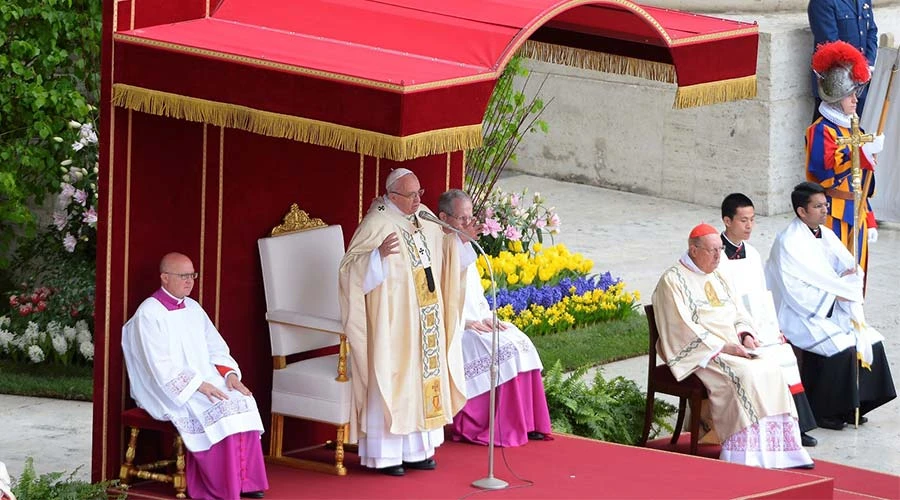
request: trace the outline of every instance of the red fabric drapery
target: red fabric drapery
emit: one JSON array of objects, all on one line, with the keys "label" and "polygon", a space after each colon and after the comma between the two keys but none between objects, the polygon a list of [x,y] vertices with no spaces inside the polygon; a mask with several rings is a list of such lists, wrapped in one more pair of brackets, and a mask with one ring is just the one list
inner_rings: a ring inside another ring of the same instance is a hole
[{"label": "red fabric drapery", "polygon": [[[629,74],[678,83],[678,108],[755,96],[757,33],[756,25],[633,4],[624,0],[535,0],[527,3],[502,0],[468,0],[442,3],[411,0],[307,0],[301,4],[289,1],[223,0],[209,15],[167,24],[144,26],[138,23],[115,34],[114,103],[130,109],[223,126],[397,160],[466,149],[480,145],[480,122],[491,91],[506,62],[528,39],[526,54],[539,59],[610,71],[637,71]],[[216,75],[228,75],[229,80],[218,85],[205,84]],[[630,61],[628,70],[617,69],[618,59]],[[257,87],[271,89],[264,94],[251,91]]]}]

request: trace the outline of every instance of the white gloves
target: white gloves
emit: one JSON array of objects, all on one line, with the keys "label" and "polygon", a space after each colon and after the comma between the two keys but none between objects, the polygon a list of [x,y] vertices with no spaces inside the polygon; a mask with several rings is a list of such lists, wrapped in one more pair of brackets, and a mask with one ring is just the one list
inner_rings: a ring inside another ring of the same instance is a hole
[{"label": "white gloves", "polygon": [[862,148],[866,154],[871,155],[878,154],[883,150],[885,137],[884,134],[876,135],[873,142],[863,144]]},{"label": "white gloves", "polygon": [[867,237],[869,245],[870,244],[876,243],[878,238],[878,232],[876,228],[869,228],[867,232]]}]

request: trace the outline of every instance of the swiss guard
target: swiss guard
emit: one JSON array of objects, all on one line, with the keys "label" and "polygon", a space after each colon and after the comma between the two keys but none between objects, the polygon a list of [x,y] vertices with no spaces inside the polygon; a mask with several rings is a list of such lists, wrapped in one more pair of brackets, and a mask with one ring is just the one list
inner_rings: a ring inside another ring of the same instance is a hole
[{"label": "swiss guard", "polygon": [[[856,133],[858,143],[860,136],[867,142],[858,147],[861,199],[859,214],[855,202],[856,191],[852,182],[852,125],[859,120],[856,111],[858,97],[865,89],[871,77],[867,60],[858,49],[843,41],[819,44],[812,58],[812,67],[817,77],[819,94],[822,100],[819,109],[821,116],[808,127],[806,133],[806,168],[807,180],[820,184],[825,190],[830,207],[826,223],[856,257],[863,270],[867,269],[868,245],[878,240],[876,220],[868,200],[875,192],[874,170],[876,163],[875,155],[884,148],[884,136],[861,136],[861,130]],[[858,236],[855,249],[851,248],[854,230],[854,225],[858,225]]]}]

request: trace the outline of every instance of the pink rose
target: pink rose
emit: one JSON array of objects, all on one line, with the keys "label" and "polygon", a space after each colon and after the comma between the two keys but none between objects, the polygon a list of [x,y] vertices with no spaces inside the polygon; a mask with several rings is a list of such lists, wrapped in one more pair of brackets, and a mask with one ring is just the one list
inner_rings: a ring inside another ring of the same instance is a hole
[{"label": "pink rose", "polygon": [[9,298],[9,303],[11,307],[15,307],[19,305],[19,303],[18,296],[12,294]]},{"label": "pink rose", "polygon": [[504,235],[509,239],[513,241],[517,241],[521,239],[521,232],[514,226],[511,225],[506,228]]},{"label": "pink rose", "polygon": [[33,309],[32,305],[28,303],[27,303],[20,306],[19,307],[19,312],[21,316],[26,316],[32,313]]},{"label": "pink rose", "polygon": [[47,306],[46,302],[42,301],[39,301],[37,304],[36,308],[37,312],[42,312],[46,310]]},{"label": "pink rose", "polygon": [[486,218],[483,225],[482,230],[482,234],[491,236],[495,238],[497,237],[502,229],[500,223],[496,220],[492,218]]}]

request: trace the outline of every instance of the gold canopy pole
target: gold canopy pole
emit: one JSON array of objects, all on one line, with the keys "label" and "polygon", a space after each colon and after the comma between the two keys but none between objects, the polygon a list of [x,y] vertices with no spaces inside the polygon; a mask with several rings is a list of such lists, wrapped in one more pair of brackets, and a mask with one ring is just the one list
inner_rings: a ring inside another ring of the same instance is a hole
[{"label": "gold canopy pole", "polygon": [[[860,165],[860,149],[863,144],[873,142],[875,137],[870,134],[863,134],[859,126],[859,117],[855,112],[851,118],[851,126],[850,135],[837,138],[836,142],[837,146],[849,146],[851,150],[851,186],[854,196],[854,214],[851,238],[849,242],[849,249],[858,268],[860,260],[858,249],[859,227],[860,216],[863,212],[865,199],[861,184],[862,172]],[[859,404],[857,399],[855,410],[855,425],[858,429],[859,421]],[[858,360],[853,359],[857,375],[857,390],[859,385]]]}]

